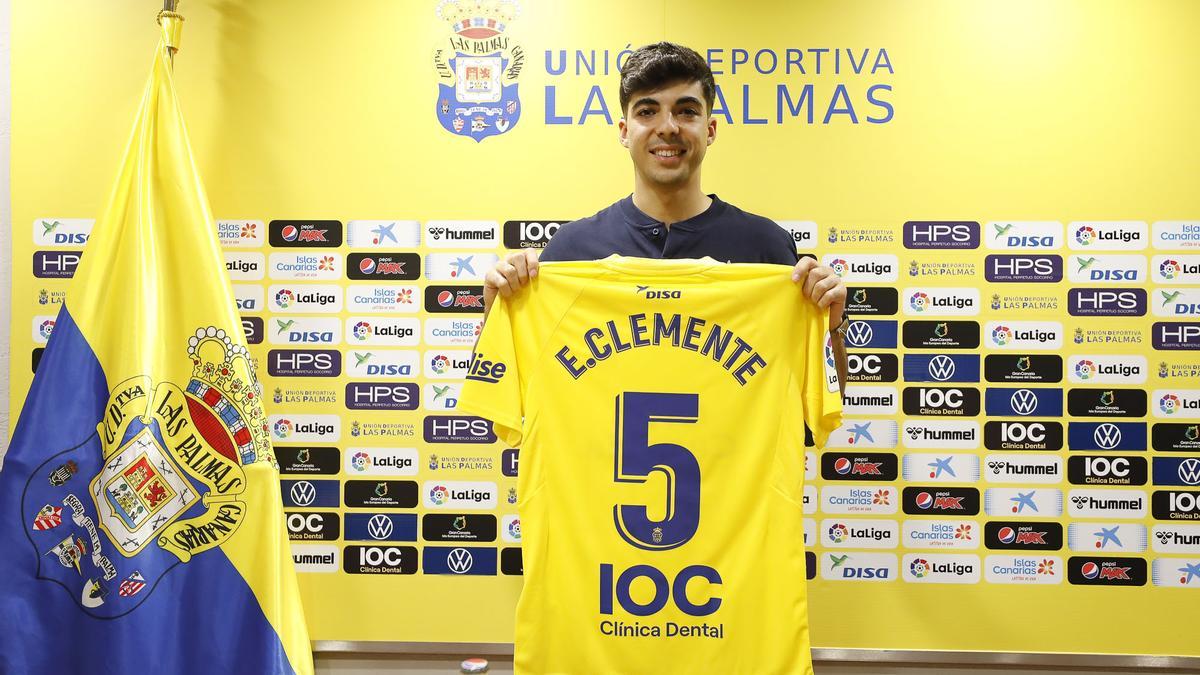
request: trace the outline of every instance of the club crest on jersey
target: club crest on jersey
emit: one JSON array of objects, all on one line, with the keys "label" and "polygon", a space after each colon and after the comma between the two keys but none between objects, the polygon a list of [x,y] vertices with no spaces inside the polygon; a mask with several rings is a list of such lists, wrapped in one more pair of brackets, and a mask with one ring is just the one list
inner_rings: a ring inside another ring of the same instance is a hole
[{"label": "club crest on jersey", "polygon": [[165,574],[199,554],[222,545],[236,532],[247,515],[244,466],[260,461],[276,462],[271,454],[255,371],[249,352],[217,327],[198,329],[186,347],[194,369],[185,387],[141,375],[124,380],[112,389],[95,433],[84,442],[49,458],[27,482],[21,508],[38,561],[37,577],[64,588],[84,612],[99,618],[116,618],[136,609]]},{"label": "club crest on jersey", "polygon": [[517,0],[496,0],[486,3],[469,0],[441,0],[437,7],[437,15],[448,24],[451,33],[447,45],[434,50],[434,66],[439,79],[439,88],[436,112],[439,121],[446,130],[458,136],[466,136],[478,142],[490,136],[503,134],[512,129],[520,119],[521,111],[517,81],[524,63],[524,50],[505,31],[521,11]]}]

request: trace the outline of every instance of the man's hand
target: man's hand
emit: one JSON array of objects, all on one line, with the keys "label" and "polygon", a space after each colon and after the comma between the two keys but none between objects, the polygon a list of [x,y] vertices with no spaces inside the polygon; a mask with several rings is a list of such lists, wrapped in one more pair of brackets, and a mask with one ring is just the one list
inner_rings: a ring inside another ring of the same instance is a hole
[{"label": "man's hand", "polygon": [[520,252],[512,253],[487,272],[484,278],[484,295],[485,319],[498,293],[502,297],[507,298],[527,285],[530,279],[538,276],[538,249],[527,249]]},{"label": "man's hand", "polygon": [[841,316],[847,294],[846,285],[830,267],[822,265],[812,258],[802,257],[792,270],[792,281],[803,285],[803,294],[823,309],[829,308],[831,317],[831,322],[835,327],[841,320]]}]

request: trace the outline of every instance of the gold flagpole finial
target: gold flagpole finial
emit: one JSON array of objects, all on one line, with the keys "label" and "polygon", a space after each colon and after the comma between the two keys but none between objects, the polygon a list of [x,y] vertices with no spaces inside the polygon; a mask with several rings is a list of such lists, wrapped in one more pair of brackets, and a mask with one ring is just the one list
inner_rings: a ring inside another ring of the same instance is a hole
[{"label": "gold flagpole finial", "polygon": [[177,12],[179,0],[163,0],[163,9],[157,14],[157,21],[162,31],[162,40],[168,51],[168,55],[172,58],[179,48],[182,26],[184,17]]}]

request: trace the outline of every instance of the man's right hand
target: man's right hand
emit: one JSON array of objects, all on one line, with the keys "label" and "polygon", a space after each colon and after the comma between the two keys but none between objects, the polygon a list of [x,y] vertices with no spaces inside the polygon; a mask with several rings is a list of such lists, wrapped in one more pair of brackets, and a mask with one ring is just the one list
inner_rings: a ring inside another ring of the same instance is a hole
[{"label": "man's right hand", "polygon": [[498,294],[506,299],[521,290],[530,280],[538,275],[538,261],[539,249],[527,249],[520,252],[512,253],[485,274],[484,281],[484,294],[485,318]]}]

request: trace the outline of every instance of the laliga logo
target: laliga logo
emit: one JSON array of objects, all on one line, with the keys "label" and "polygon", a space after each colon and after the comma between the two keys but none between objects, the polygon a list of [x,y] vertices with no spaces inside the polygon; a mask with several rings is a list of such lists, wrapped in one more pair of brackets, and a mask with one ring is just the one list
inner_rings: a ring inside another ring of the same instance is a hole
[{"label": "laliga logo", "polygon": [[849,268],[849,266],[846,260],[838,258],[833,260],[829,263],[830,268],[834,271],[837,276],[841,277],[845,275]]},{"label": "laliga logo", "polygon": [[351,458],[351,464],[354,469],[358,471],[365,471],[367,462],[369,458],[367,453],[359,451]]},{"label": "laliga logo", "polygon": [[437,355],[432,358],[431,365],[432,370],[437,374],[444,374],[450,366],[450,361],[448,357],[444,355]]},{"label": "laliga logo", "polygon": [[926,559],[916,558],[910,564],[910,571],[915,578],[923,578],[929,574],[930,570],[929,564]]},{"label": "laliga logo", "polygon": [[1089,360],[1080,360],[1075,367],[1075,372],[1078,377],[1083,380],[1091,378],[1095,373],[1095,364]]},{"label": "laliga logo", "polygon": [[275,302],[278,307],[282,309],[288,308],[292,303],[294,299],[294,294],[292,290],[284,289],[277,292],[275,296]]},{"label": "laliga logo", "polygon": [[438,485],[431,489],[430,494],[430,499],[434,505],[441,505],[446,503],[449,497],[449,492],[446,487]]},{"label": "laliga logo", "polygon": [[1180,263],[1176,260],[1168,259],[1162,262],[1159,267],[1159,272],[1164,279],[1171,280],[1175,279],[1181,274],[1182,270]]},{"label": "laliga logo", "polygon": [[1179,410],[1180,402],[1179,397],[1173,394],[1166,394],[1160,398],[1159,405],[1161,411],[1166,414],[1170,415],[1174,414]]},{"label": "laliga logo", "polygon": [[49,339],[53,331],[55,324],[55,320],[44,320],[39,327],[39,334],[45,339]]},{"label": "laliga logo", "polygon": [[508,533],[513,539],[520,540],[521,536],[521,525],[519,519],[515,519],[508,524]]},{"label": "laliga logo", "polygon": [[1082,226],[1076,230],[1075,237],[1078,243],[1082,245],[1089,245],[1096,240],[1096,234],[1093,228],[1086,226]]},{"label": "laliga logo", "polygon": [[992,338],[996,345],[1003,346],[1007,344],[1011,339],[1012,333],[1011,329],[1002,325],[995,328],[992,333]]},{"label": "laliga logo", "polygon": [[828,533],[830,540],[835,543],[840,543],[846,540],[848,536],[848,528],[843,523],[837,523],[829,528]]},{"label": "laliga logo", "polygon": [[359,340],[366,340],[370,335],[371,331],[370,324],[364,321],[360,321],[355,324],[352,330],[354,337]]},{"label": "laliga logo", "polygon": [[909,303],[913,310],[917,312],[923,312],[929,307],[930,303],[928,295],[923,292],[915,292],[910,298]]},{"label": "laliga logo", "polygon": [[273,425],[273,429],[275,436],[282,439],[288,437],[292,431],[292,423],[286,419],[280,419]]}]

